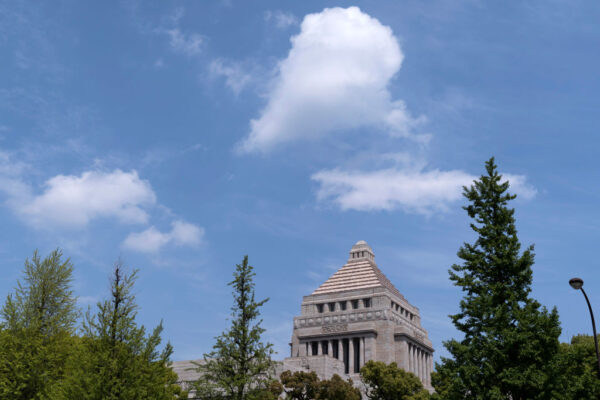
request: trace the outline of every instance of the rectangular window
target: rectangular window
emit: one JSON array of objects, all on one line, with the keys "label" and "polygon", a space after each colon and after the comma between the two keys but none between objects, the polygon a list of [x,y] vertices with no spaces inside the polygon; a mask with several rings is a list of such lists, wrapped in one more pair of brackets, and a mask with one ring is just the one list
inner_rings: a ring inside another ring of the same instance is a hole
[{"label": "rectangular window", "polygon": [[318,313],[323,313],[324,309],[324,304],[317,304],[317,309]]},{"label": "rectangular window", "polygon": [[328,341],[323,341],[321,342],[322,348],[322,354],[325,354],[323,355],[329,354],[328,347]]},{"label": "rectangular window", "polygon": [[357,300],[353,300],[351,301],[352,305],[353,310],[354,309],[358,309],[359,303],[359,301]]},{"label": "rectangular window", "polygon": [[335,302],[330,302],[332,303],[328,303],[329,312],[334,312],[335,310]]},{"label": "rectangular window", "polygon": [[367,299],[363,299],[363,302],[364,308],[370,308],[371,306],[371,299],[369,298],[365,298]]},{"label": "rectangular window", "polygon": [[313,357],[314,356],[318,355],[318,342],[311,342],[311,348]]},{"label": "rectangular window", "polygon": [[340,303],[339,301],[340,310],[342,310],[342,311],[346,310],[347,304],[347,302],[345,301],[341,301]]}]

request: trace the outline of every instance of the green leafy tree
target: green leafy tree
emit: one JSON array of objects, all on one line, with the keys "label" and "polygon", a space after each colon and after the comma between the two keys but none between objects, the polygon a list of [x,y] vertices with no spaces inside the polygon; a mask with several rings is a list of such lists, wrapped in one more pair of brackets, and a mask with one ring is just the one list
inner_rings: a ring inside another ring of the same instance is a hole
[{"label": "green leafy tree", "polygon": [[558,398],[566,400],[595,400],[600,398],[600,381],[598,378],[597,365],[597,361],[593,336],[583,335],[577,335],[572,338],[571,343],[561,343],[559,353],[555,360],[553,367],[555,374],[553,382],[553,387],[552,398]]},{"label": "green leafy tree", "polygon": [[309,372],[301,371],[292,372],[288,370],[283,372],[280,376],[281,383],[283,386],[283,391],[287,400],[361,400],[361,395],[360,390],[354,386],[351,379],[344,381],[339,375],[335,374],[328,380],[320,380],[314,371]]},{"label": "green leafy tree", "polygon": [[249,400],[278,400],[283,391],[283,386],[278,380],[274,379],[269,382],[269,383],[262,385],[254,390],[250,390],[248,397]]},{"label": "green leafy tree", "polygon": [[288,370],[283,372],[280,376],[280,379],[286,394],[286,399],[291,400],[311,400],[316,398],[319,387],[319,379],[315,371],[308,372],[300,371],[292,372]]},{"label": "green leafy tree", "polygon": [[483,399],[487,400],[506,399],[540,399],[551,398],[550,392],[553,360],[559,349],[558,337],[561,331],[556,308],[549,312],[530,296],[534,258],[533,246],[529,246],[522,252],[515,225],[514,210],[507,204],[517,196],[508,193],[509,182],[502,180],[493,158],[486,162],[486,173],[469,188],[464,187],[464,195],[470,203],[464,208],[473,220],[470,226],[478,236],[473,244],[465,243],[458,252],[458,257],[463,260],[462,264],[453,265],[450,271],[450,278],[464,293],[459,312],[451,317],[455,327],[465,336],[460,340],[451,340],[444,343],[452,358],[443,358],[432,378],[432,383],[441,397],[445,399]]},{"label": "green leafy tree", "polygon": [[388,364],[382,362],[370,360],[361,368],[360,373],[362,380],[366,387],[367,397],[371,400],[426,400],[430,398],[429,393],[423,386],[420,380],[414,374],[405,371],[397,366],[395,362]]},{"label": "green leafy tree", "polygon": [[47,399],[54,386],[64,377],[66,361],[73,342],[74,327],[78,314],[76,307],[76,300],[71,289],[73,266],[69,259],[63,260],[61,251],[57,248],[42,260],[37,251],[25,263],[23,283],[19,281],[14,293],[9,295],[1,311],[3,321],[0,325],[0,398],[13,399]]},{"label": "green leafy tree", "polygon": [[268,386],[274,373],[274,363],[271,358],[273,353],[272,344],[262,342],[261,334],[266,330],[260,326],[263,321],[258,319],[260,315],[259,309],[269,300],[256,301],[253,267],[248,264],[248,257],[245,256],[242,263],[237,265],[234,274],[234,280],[228,284],[233,288],[234,303],[231,309],[232,313],[231,327],[217,338],[212,352],[204,355],[205,364],[197,364],[197,370],[201,375],[200,379],[193,384],[196,396],[202,399],[219,399],[244,400],[249,399],[251,394]]},{"label": "green leafy tree", "polygon": [[135,320],[138,308],[132,291],[137,271],[128,275],[123,270],[121,263],[116,263],[110,282],[111,292],[110,298],[97,304],[98,310],[94,316],[88,309],[83,326],[83,336],[78,342],[69,361],[69,373],[63,384],[56,389],[53,395],[55,399],[89,400],[130,400],[143,399],[168,400],[186,398],[187,394],[177,385],[177,376],[170,367],[170,357],[173,350],[171,345],[167,343],[162,350],[158,350],[161,343],[162,322],[147,336],[144,326],[138,326]]},{"label": "green leafy tree", "polygon": [[359,389],[354,386],[352,379],[344,380],[337,374],[335,374],[328,380],[323,380],[319,382],[316,399],[321,400],[361,400],[361,393]]}]

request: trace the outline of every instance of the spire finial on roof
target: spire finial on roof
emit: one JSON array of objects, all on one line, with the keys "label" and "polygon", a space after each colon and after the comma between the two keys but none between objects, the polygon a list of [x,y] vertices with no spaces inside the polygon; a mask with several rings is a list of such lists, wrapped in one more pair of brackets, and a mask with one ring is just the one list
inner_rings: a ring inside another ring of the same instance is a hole
[{"label": "spire finial on roof", "polygon": [[359,261],[368,260],[374,261],[375,257],[373,251],[366,241],[360,239],[357,243],[351,247],[349,258],[349,262],[355,262]]}]

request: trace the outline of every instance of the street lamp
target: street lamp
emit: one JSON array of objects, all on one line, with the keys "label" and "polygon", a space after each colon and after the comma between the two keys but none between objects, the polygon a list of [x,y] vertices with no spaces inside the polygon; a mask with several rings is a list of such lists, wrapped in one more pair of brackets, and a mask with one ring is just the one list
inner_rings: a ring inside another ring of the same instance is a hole
[{"label": "street lamp", "polygon": [[581,290],[586,300],[589,310],[591,317],[593,329],[594,339],[597,358],[598,364],[598,375],[600,379],[600,353],[598,345],[598,340],[596,331],[596,327],[593,313],[592,308],[586,293],[583,288],[583,280],[580,278],[573,278],[568,281],[571,287],[576,290]]}]

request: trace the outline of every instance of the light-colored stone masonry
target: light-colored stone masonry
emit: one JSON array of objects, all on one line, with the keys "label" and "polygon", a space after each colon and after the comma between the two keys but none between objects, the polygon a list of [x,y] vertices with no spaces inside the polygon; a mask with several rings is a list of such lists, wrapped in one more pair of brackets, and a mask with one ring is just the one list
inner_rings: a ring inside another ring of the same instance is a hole
[{"label": "light-colored stone masonry", "polygon": [[[346,379],[350,377],[360,386],[359,368],[369,360],[382,361],[386,363],[395,362],[402,368],[417,375],[428,390],[432,391],[430,377],[433,367],[433,348],[426,331],[421,325],[421,319],[418,308],[410,304],[377,267],[373,251],[365,241],[359,241],[353,246],[347,263],[311,294],[303,298],[300,315],[294,318],[293,332],[290,347],[290,356],[277,365],[277,375],[285,370],[298,371],[315,371],[321,379],[329,379],[335,373]],[[182,381],[191,380],[194,374],[184,370],[189,362],[174,362],[174,369],[179,374]]]},{"label": "light-colored stone masonry", "polygon": [[341,376],[359,380],[358,370],[369,360],[382,361],[386,363],[395,362],[402,368],[417,375],[427,389],[432,390],[430,376],[433,366],[432,356],[434,350],[425,329],[421,325],[421,319],[418,308],[410,304],[377,267],[373,251],[365,241],[359,241],[353,246],[347,263],[311,294],[303,298],[300,315],[294,318],[294,327],[291,343],[291,357],[284,359],[282,367],[285,371],[287,365],[298,365],[298,358],[302,359],[306,370],[315,370],[320,377],[328,379],[339,370],[338,364],[323,364],[336,366],[336,371],[318,366],[312,361],[315,357],[324,356],[341,362],[345,373]]}]

